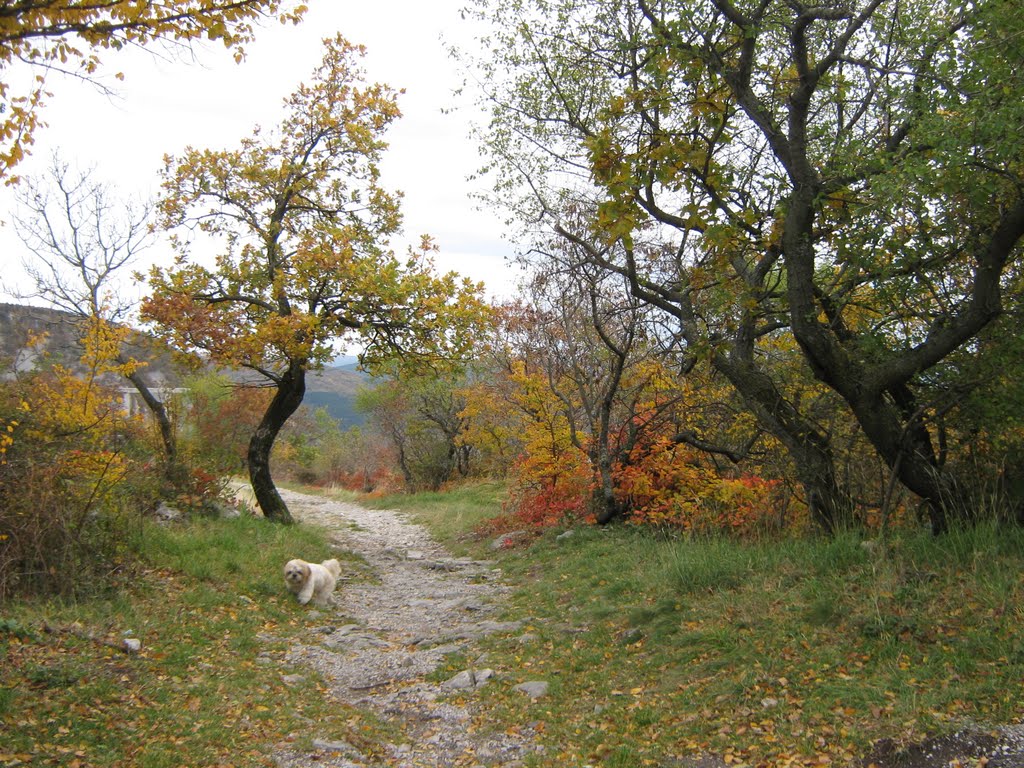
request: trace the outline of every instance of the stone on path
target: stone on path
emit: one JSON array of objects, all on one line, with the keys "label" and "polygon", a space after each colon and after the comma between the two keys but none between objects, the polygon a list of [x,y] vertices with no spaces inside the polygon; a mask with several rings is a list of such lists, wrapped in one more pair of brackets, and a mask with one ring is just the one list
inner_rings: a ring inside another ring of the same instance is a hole
[{"label": "stone on path", "polygon": [[442,684],[442,687],[451,690],[461,690],[478,689],[496,675],[492,669],[482,669],[480,670],[463,670]]}]

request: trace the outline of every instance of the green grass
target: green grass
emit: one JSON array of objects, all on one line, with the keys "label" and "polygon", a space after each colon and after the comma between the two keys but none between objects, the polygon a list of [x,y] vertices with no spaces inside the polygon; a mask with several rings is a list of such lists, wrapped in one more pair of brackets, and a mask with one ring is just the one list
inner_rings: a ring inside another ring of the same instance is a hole
[{"label": "green grass", "polygon": [[[315,736],[348,740],[373,752],[373,720],[328,698],[314,675],[303,670],[306,682],[289,687],[282,682],[283,660],[288,639],[308,626],[308,613],[282,589],[281,567],[296,551],[327,555],[330,549],[324,533],[308,526],[277,526],[255,518],[219,521],[201,520],[177,527],[146,526],[139,544],[144,562],[118,592],[72,604],[48,602],[4,606],[0,631],[0,765],[165,767],[230,765],[268,766],[267,749],[294,732],[310,732],[310,721],[317,723]],[[142,652],[130,656],[114,648],[128,634],[142,641]],[[345,568],[358,575],[360,562],[348,559]]]},{"label": "green grass", "polygon": [[[852,764],[878,739],[916,740],[928,733],[953,731],[967,723],[996,725],[1024,720],[1024,702],[1018,694],[1024,674],[1024,530],[983,526],[935,538],[923,533],[903,533],[886,543],[864,546],[858,534],[746,544],[732,541],[675,539],[627,527],[585,528],[560,541],[552,531],[525,545],[496,553],[488,548],[490,537],[473,541],[472,530],[500,504],[475,488],[469,492],[378,499],[375,505],[404,508],[446,540],[488,558],[497,558],[514,592],[506,607],[507,618],[524,618],[533,643],[499,635],[483,642],[488,665],[498,671],[500,683],[483,688],[480,727],[515,728],[534,721],[549,749],[528,765],[661,765],[671,759],[709,750],[739,765],[809,764],[827,757],[833,765]],[[550,681],[551,695],[530,703],[511,688],[530,678]],[[455,660],[438,678],[458,671]],[[484,487],[500,499],[499,486]]]}]

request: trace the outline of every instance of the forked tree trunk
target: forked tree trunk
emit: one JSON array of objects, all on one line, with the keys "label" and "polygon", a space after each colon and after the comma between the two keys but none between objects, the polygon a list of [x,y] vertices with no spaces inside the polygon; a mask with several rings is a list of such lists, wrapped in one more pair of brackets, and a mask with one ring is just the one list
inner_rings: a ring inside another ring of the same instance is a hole
[{"label": "forked tree trunk", "polygon": [[273,482],[270,465],[270,457],[275,440],[289,417],[296,411],[303,401],[305,390],[305,369],[302,364],[293,361],[288,370],[277,383],[277,390],[260,423],[250,440],[248,450],[248,464],[250,481],[258,504],[264,516],[271,521],[288,524],[294,520]]},{"label": "forked tree trunk", "polygon": [[970,522],[977,515],[977,488],[945,469],[936,454],[930,436],[921,419],[916,415],[904,415],[885,397],[869,399],[853,400],[851,407],[865,433],[882,458],[905,487],[922,499],[934,535],[947,532],[951,521]]},{"label": "forked tree trunk", "polygon": [[778,389],[771,377],[748,360],[738,356],[717,355],[714,360],[716,366],[727,378],[765,429],[782,443],[793,462],[798,480],[803,487],[811,518],[826,534],[833,535],[852,522],[853,505],[849,496],[841,487],[838,481],[829,438],[815,427]]},{"label": "forked tree trunk", "polygon": [[957,477],[938,461],[927,431],[914,405],[909,383],[975,337],[1001,310],[1000,275],[1024,233],[1024,199],[1005,212],[986,246],[977,255],[970,296],[961,309],[930,329],[926,339],[913,348],[895,352],[869,365],[850,352],[856,340],[846,328],[845,337],[835,331],[836,323],[820,323],[815,281],[816,257],[812,236],[818,187],[808,181],[796,188],[790,198],[783,238],[792,331],[816,377],[844,398],[869,441],[903,484],[925,502],[934,534],[944,533],[954,520],[969,522],[976,516],[977,488],[968,478]]}]

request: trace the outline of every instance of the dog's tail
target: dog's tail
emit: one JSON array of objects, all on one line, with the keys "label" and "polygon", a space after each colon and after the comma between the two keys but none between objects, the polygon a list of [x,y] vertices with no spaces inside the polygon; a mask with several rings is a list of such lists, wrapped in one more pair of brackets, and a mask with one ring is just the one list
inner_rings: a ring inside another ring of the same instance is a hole
[{"label": "dog's tail", "polygon": [[330,559],[323,562],[322,566],[326,568],[332,575],[335,579],[339,578],[341,571],[340,562],[336,559]]}]

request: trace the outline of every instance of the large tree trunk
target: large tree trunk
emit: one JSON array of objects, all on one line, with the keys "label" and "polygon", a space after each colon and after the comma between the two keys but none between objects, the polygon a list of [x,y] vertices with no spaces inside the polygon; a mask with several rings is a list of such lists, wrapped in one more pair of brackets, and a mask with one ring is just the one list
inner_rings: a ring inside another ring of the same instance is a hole
[{"label": "large tree trunk", "polygon": [[260,423],[250,440],[248,451],[248,464],[250,480],[257,502],[266,518],[275,522],[290,524],[293,520],[287,507],[276,488],[271,475],[270,458],[274,443],[282,427],[301,404],[305,393],[305,366],[299,362],[293,360],[287,371],[277,382],[277,390]]},{"label": "large tree trunk", "polygon": [[923,500],[933,533],[939,534],[947,531],[950,520],[969,520],[976,515],[976,491],[944,468],[936,453],[929,433],[919,414],[905,407],[906,398],[910,397],[908,389],[901,387],[905,394],[893,394],[893,401],[885,397],[865,398],[851,402],[851,407],[865,434],[885,462],[904,486]]},{"label": "large tree trunk", "polygon": [[903,484],[925,502],[934,534],[946,531],[951,518],[968,521],[975,515],[977,493],[970,482],[953,475],[938,462],[920,411],[915,407],[909,385],[920,372],[929,369],[979,333],[1001,310],[1000,274],[1024,231],[1024,199],[1004,213],[986,248],[977,255],[971,294],[959,310],[931,329],[924,341],[909,349],[895,351],[877,362],[865,363],[856,357],[857,340],[843,325],[840,317],[826,324],[818,321],[820,311],[815,282],[815,252],[812,235],[815,214],[814,199],[821,190],[811,182],[796,187],[790,198],[784,237],[784,249],[789,288],[791,329],[816,377],[837,392],[848,404],[867,438]]},{"label": "large tree trunk", "polygon": [[593,496],[596,506],[596,521],[603,525],[625,515],[627,507],[616,497],[613,470],[612,422],[614,405],[621,388],[629,351],[632,346],[633,332],[631,327],[624,339],[616,340],[611,337],[599,318],[596,294],[591,290],[590,299],[593,325],[603,343],[612,356],[612,365],[599,403],[596,445],[590,461],[597,466],[600,483]]}]

